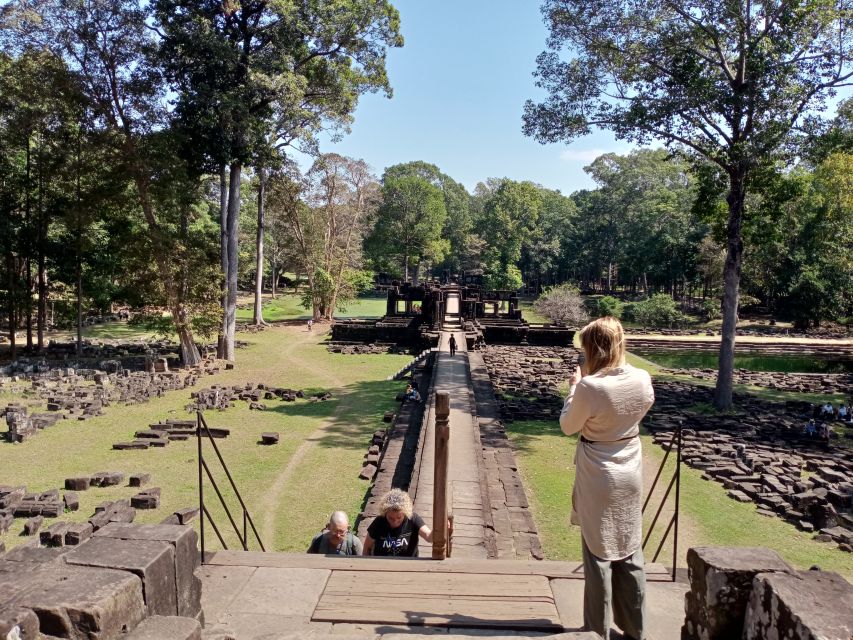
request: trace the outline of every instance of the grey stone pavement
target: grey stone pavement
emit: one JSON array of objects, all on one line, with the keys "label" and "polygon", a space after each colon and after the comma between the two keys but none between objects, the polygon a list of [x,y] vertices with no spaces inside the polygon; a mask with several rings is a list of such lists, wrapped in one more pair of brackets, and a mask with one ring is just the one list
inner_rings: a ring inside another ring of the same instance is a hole
[{"label": "grey stone pavement", "polygon": [[[450,392],[450,455],[448,475],[449,485],[448,498],[454,517],[453,556],[467,558],[486,558],[484,509],[490,508],[484,501],[482,486],[482,458],[475,415],[472,410],[473,404],[464,334],[461,330],[441,332],[435,390]],[[414,509],[432,527],[435,420],[434,408],[430,406]],[[456,355],[451,358],[448,346],[450,335],[455,335],[458,348]]]}]

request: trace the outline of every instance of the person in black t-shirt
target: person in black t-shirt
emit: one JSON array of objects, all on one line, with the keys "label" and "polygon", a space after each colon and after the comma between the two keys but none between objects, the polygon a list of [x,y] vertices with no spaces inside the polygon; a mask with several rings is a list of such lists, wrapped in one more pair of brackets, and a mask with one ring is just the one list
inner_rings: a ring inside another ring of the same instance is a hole
[{"label": "person in black t-shirt", "polygon": [[382,515],[375,518],[368,528],[366,537],[363,543],[363,555],[406,557],[418,557],[418,539],[422,538],[427,542],[432,542],[433,533],[420,516],[414,512],[411,500],[407,493],[399,489],[392,489],[381,499],[380,508]]}]

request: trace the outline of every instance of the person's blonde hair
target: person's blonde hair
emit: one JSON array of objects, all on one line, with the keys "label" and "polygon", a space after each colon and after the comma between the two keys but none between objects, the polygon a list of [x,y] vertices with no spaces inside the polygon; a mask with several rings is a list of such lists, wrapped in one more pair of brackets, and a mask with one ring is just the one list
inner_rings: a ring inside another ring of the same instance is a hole
[{"label": "person's blonde hair", "polygon": [[593,374],[603,369],[621,366],[625,361],[625,343],[624,332],[619,320],[611,316],[606,316],[593,321],[586,325],[579,333],[580,343],[586,358],[587,374]]},{"label": "person's blonde hair", "polygon": [[400,489],[393,488],[383,496],[380,503],[380,513],[384,516],[390,511],[398,511],[403,513],[407,518],[411,518],[413,513],[413,507],[411,499],[408,494]]}]

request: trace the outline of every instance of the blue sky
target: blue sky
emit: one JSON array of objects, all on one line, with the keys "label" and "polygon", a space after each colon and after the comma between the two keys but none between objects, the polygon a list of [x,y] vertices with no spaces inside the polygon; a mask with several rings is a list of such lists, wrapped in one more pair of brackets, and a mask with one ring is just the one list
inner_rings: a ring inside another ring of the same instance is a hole
[{"label": "blue sky", "polygon": [[390,100],[378,95],[362,96],[350,134],[337,144],[323,138],[320,150],[365,159],[378,175],[389,165],[416,160],[431,162],[472,191],[477,183],[489,177],[506,177],[517,180],[531,180],[566,194],[594,185],[582,169],[600,154],[610,151],[625,153],[631,148],[603,131],[565,145],[541,145],[521,133],[524,100],[542,96],[534,85],[535,58],[545,47],[546,32],[537,0],[394,0],[400,13],[405,46],[388,52],[388,73],[395,93]]}]

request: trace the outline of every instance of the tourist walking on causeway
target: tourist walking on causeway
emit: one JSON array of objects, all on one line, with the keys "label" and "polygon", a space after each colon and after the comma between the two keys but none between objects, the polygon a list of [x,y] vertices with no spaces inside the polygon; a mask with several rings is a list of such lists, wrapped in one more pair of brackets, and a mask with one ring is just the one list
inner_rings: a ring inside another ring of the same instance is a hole
[{"label": "tourist walking on causeway", "polygon": [[362,542],[350,530],[347,513],[340,511],[335,511],[331,515],[328,523],[323,531],[314,537],[308,549],[308,554],[341,555],[350,556],[362,554]]},{"label": "tourist walking on causeway", "polygon": [[608,638],[611,621],[615,622],[630,639],[644,640],[645,578],[641,539],[642,455],[638,424],[655,400],[649,373],[626,364],[624,333],[620,322],[611,316],[592,321],[579,334],[581,347],[586,359],[585,371],[580,365],[576,368],[560,418],[561,430],[567,435],[580,433],[575,459],[576,469],[572,498],[571,522],[581,526],[585,584],[584,593],[584,628]]},{"label": "tourist walking on causeway", "polygon": [[449,347],[450,355],[451,357],[455,356],[456,351],[457,347],[457,344],[454,336],[451,334],[449,341]]},{"label": "tourist walking on causeway", "polygon": [[418,514],[414,513],[411,499],[406,492],[399,489],[392,489],[383,496],[380,505],[381,515],[375,518],[368,528],[363,548],[363,555],[407,557],[418,557],[418,537],[432,543],[433,533]]}]

